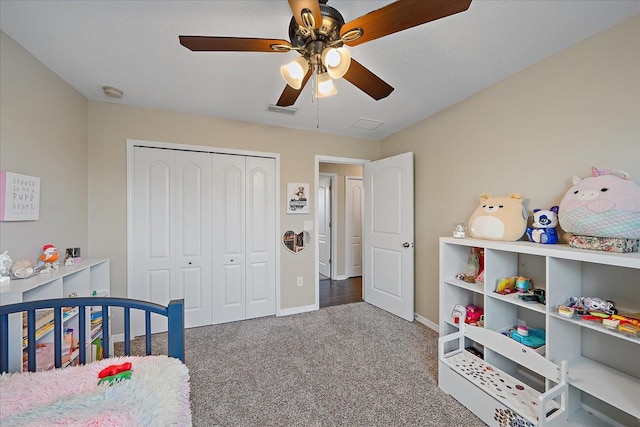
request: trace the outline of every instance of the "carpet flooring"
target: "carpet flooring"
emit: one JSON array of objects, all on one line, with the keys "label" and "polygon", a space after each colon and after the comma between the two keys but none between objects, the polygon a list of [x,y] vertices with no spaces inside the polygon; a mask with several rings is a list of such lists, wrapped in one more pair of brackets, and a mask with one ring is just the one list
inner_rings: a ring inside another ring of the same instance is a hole
[{"label": "carpet flooring", "polygon": [[[282,317],[269,317],[185,330],[186,364],[191,372],[191,406],[195,426],[483,426],[482,421],[437,387],[437,333],[417,322],[410,323],[366,303],[362,302],[325,308],[312,312]],[[153,338],[154,352],[166,351],[166,334],[156,334]],[[144,350],[143,340],[137,339],[132,342],[132,354],[141,354]],[[117,344],[115,352],[122,351],[122,344]]]}]

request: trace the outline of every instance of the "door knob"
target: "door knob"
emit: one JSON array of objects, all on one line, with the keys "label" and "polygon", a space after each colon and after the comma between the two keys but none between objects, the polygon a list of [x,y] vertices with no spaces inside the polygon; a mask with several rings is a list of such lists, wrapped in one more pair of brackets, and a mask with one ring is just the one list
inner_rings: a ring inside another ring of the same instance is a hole
[{"label": "door knob", "polygon": [[405,248],[411,247],[410,246],[409,242],[404,242],[402,246]]}]

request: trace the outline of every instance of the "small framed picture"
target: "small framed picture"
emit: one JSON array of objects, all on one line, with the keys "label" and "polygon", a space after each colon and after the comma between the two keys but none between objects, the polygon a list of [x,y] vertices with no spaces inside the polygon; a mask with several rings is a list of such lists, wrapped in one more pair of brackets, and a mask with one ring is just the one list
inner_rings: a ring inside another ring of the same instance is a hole
[{"label": "small framed picture", "polygon": [[39,219],[40,187],[40,178],[6,171],[0,171],[0,221],[31,221]]},{"label": "small framed picture", "polygon": [[309,187],[309,183],[287,183],[287,214],[309,214],[309,204],[308,199]]}]

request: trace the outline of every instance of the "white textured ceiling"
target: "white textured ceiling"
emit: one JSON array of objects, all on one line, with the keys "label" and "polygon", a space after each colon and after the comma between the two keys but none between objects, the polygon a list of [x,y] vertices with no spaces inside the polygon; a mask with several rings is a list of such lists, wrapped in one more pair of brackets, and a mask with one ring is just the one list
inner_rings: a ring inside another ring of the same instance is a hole
[{"label": "white textured ceiling", "polygon": [[[534,0],[473,0],[468,11],[350,48],[353,57],[396,89],[387,97],[377,102],[343,79],[336,82],[338,95],[314,101],[309,83],[293,106],[298,109],[296,115],[285,115],[266,111],[269,104],[275,104],[284,88],[279,67],[297,57],[297,53],[191,52],[179,44],[178,35],[228,36],[287,39],[291,12],[286,0],[228,1],[111,1],[0,0],[0,29],[86,97],[92,99],[285,127],[379,140],[428,117],[582,40],[640,12],[640,1]],[[329,0],[328,4],[340,11],[347,22],[391,2],[384,1]],[[114,101],[103,94],[101,88],[104,84],[118,87],[126,93],[122,99]],[[383,123],[377,126],[352,127],[361,118]]]}]

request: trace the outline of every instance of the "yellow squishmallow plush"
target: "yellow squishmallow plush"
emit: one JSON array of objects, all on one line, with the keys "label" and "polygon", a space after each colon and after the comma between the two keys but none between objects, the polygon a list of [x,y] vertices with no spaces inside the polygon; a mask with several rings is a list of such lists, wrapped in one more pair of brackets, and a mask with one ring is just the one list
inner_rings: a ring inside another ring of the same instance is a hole
[{"label": "yellow squishmallow plush", "polygon": [[492,197],[489,193],[484,193],[480,195],[481,205],[475,210],[469,220],[468,225],[470,235],[475,238],[482,239],[510,241],[515,241],[520,239],[524,234],[526,229],[528,216],[523,205],[523,199],[521,195],[517,193],[512,193],[507,197]]}]

